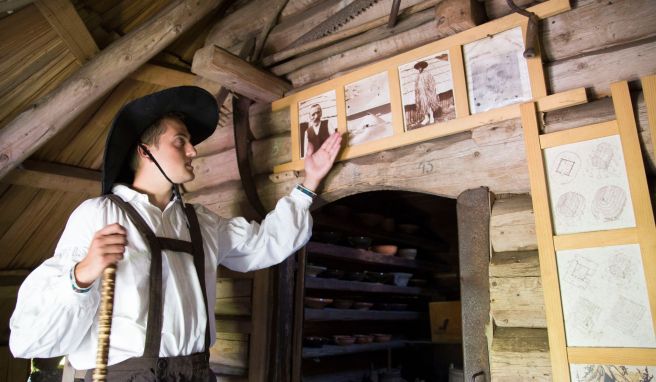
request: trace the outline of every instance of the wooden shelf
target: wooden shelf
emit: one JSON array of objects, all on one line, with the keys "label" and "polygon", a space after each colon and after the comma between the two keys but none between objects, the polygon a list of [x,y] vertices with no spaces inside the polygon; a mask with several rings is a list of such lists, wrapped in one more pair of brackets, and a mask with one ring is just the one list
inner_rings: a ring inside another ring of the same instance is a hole
[{"label": "wooden shelf", "polygon": [[383,241],[413,248],[419,248],[431,251],[444,252],[448,251],[450,245],[445,241],[438,237],[431,239],[420,236],[399,232],[385,232],[359,224],[354,224],[350,222],[336,219],[324,216],[317,216],[315,219],[315,227],[326,228],[334,231],[345,232],[349,232],[353,236],[359,235],[366,236],[378,241]]},{"label": "wooden shelf", "polygon": [[332,290],[356,292],[387,293],[403,295],[416,295],[429,296],[435,298],[443,297],[439,292],[434,290],[416,287],[404,287],[375,283],[322,278],[318,277],[308,277],[305,278],[305,288],[310,289]]},{"label": "wooden shelf", "polygon": [[345,321],[368,320],[386,320],[390,321],[401,320],[415,320],[428,319],[427,313],[408,311],[392,311],[370,310],[340,309],[329,308],[317,309],[305,308],[304,314],[306,321]]},{"label": "wooden shelf", "polygon": [[302,351],[302,358],[317,358],[322,357],[357,353],[373,351],[377,351],[403,347],[407,342],[403,340],[392,340],[392,341],[381,343],[360,344],[346,345],[325,345],[320,348],[314,348],[304,347]]},{"label": "wooden shelf", "polygon": [[382,255],[378,253],[362,249],[358,249],[331,244],[315,242],[309,242],[307,245],[308,252],[312,255],[317,255],[342,260],[348,262],[354,262],[366,264],[382,264],[402,268],[406,270],[428,272],[439,272],[445,270],[443,265],[439,265],[433,262],[409,259],[393,256]]}]

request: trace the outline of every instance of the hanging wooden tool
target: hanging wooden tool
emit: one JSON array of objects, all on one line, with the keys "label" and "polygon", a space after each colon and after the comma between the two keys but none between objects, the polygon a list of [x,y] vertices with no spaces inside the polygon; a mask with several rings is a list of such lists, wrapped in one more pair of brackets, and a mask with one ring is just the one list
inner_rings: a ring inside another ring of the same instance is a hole
[{"label": "hanging wooden tool", "polygon": [[527,10],[516,5],[513,0],[506,0],[508,5],[513,11],[522,15],[529,19],[526,35],[525,50],[523,54],[524,58],[534,58],[537,54],[535,49],[536,41],[538,37],[538,27],[539,17],[534,13],[527,11]]},{"label": "hanging wooden tool", "polygon": [[96,367],[93,373],[93,382],[102,382],[106,381],[109,348],[113,309],[114,292],[116,273],[116,265],[112,264],[103,270],[102,282],[98,337],[98,343],[96,361]]}]

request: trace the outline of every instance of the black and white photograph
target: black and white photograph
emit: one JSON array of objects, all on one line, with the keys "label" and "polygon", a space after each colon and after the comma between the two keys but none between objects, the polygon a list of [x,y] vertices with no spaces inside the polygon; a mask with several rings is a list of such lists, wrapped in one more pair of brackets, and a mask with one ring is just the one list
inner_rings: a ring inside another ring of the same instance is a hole
[{"label": "black and white photograph", "polygon": [[443,51],[434,55],[428,56],[399,67],[399,73],[405,124],[406,131],[437,123],[444,122],[455,118],[455,106],[453,94],[453,84],[448,52]]},{"label": "black and white photograph", "polygon": [[332,90],[327,92],[303,101],[299,102],[299,108],[300,148],[301,158],[304,158],[308,147],[308,143],[311,143],[315,150],[319,148],[324,141],[337,129],[336,91]]},{"label": "black and white photograph", "polygon": [[474,42],[464,45],[463,52],[470,108],[471,114],[485,111],[532,99],[527,62],[523,56],[524,46],[522,33],[520,28],[514,28]]},{"label": "black and white photograph", "polygon": [[389,90],[389,81],[387,72],[383,72],[350,84],[345,86],[345,95],[347,122],[348,138],[348,145],[351,146],[365,143],[393,135],[392,118]]}]

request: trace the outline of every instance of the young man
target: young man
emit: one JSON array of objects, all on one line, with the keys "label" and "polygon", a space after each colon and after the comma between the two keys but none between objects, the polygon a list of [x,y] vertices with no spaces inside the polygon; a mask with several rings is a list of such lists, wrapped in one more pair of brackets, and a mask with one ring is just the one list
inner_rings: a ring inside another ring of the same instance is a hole
[{"label": "young man", "polygon": [[306,184],[297,186],[290,195],[283,198],[261,224],[251,223],[242,218],[224,219],[200,206],[184,205],[179,195],[178,186],[195,178],[191,162],[196,155],[194,146],[211,135],[218,123],[218,107],[212,95],[197,87],[178,87],[149,95],[127,104],[118,114],[108,135],[103,165],[103,196],[85,201],[71,215],[53,256],[31,273],[20,289],[16,309],[11,319],[10,347],[15,356],[30,358],[66,355],[75,369],[94,369],[98,339],[98,312],[100,300],[100,279],[104,269],[111,264],[117,264],[114,305],[107,381],[208,381],[212,375],[208,365],[208,350],[215,337],[213,313],[217,266],[221,264],[233,270],[244,272],[277,264],[306,243],[311,233],[312,221],[309,213],[313,192],[331,167],[339,150],[341,137],[336,132],[315,152],[311,148],[305,158]]}]

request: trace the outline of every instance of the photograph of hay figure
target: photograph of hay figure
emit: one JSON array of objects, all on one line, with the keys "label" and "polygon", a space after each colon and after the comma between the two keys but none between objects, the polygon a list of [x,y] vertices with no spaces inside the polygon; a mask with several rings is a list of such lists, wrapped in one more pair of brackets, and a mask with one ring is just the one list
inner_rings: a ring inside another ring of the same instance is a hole
[{"label": "photograph of hay figure", "polygon": [[470,108],[472,114],[532,99],[527,62],[523,56],[524,46],[522,33],[520,28],[516,28],[464,45],[463,51]]},{"label": "photograph of hay figure", "polygon": [[453,94],[453,84],[448,52],[444,51],[431,56],[400,66],[399,71],[406,131],[437,123],[443,122],[456,118]]},{"label": "photograph of hay figure", "polygon": [[391,106],[389,92],[389,82],[387,72],[383,72],[366,78],[345,86],[345,97],[347,121],[348,139],[348,145],[352,146],[376,140],[393,135]]},{"label": "photograph of hay figure", "polygon": [[327,92],[303,101],[299,102],[299,108],[300,148],[301,158],[305,157],[309,143],[311,143],[316,151],[326,139],[337,129],[336,91],[332,90]]}]

